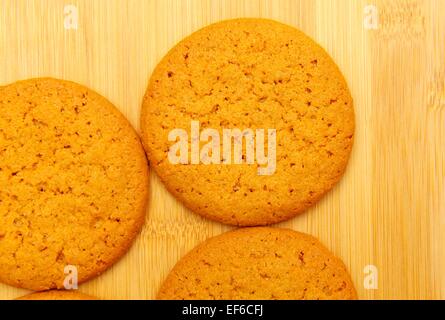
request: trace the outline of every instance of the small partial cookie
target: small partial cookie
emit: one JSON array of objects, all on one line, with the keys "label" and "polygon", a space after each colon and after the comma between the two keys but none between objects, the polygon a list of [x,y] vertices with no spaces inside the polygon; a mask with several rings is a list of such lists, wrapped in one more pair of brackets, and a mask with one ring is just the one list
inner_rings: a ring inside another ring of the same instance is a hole
[{"label": "small partial cookie", "polygon": [[158,295],[158,299],[218,299],[254,299],[263,300],[274,299],[307,300],[322,299],[356,299],[357,295],[353,283],[343,262],[336,257],[317,240],[313,237],[293,230],[263,227],[239,229],[211,238],[198,246],[179,261],[170,273],[162,286]]},{"label": "small partial cookie", "polygon": [[37,292],[17,298],[16,300],[99,300],[92,296],[86,295],[81,293],[76,290],[49,290],[51,291]]}]

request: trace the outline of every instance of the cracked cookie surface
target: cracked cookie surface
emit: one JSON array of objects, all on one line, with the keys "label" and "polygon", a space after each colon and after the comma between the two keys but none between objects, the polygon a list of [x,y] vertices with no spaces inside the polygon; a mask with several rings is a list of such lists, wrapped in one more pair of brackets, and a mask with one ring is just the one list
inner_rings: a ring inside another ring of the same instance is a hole
[{"label": "cracked cookie surface", "polygon": [[124,117],[109,101],[86,87],[71,82],[47,78],[20,81],[0,88],[0,281],[15,286],[38,291],[63,287],[63,282],[66,276],[64,268],[69,265],[77,268],[79,284],[103,272],[125,253],[138,233],[145,220],[148,191],[148,167],[143,148],[135,131]]},{"label": "cracked cookie surface", "polygon": [[321,299],[357,299],[355,288],[343,262],[336,257],[315,238],[309,235],[287,229],[263,227],[254,227],[235,230],[209,239],[199,245],[181,259],[169,274],[162,286],[158,295],[158,299],[218,299],[262,300],[277,299],[306,299],[310,300]]},{"label": "cracked cookie surface", "polygon": [[[143,101],[141,122],[143,142],[151,164],[169,191],[189,208],[202,216],[228,224],[244,226],[265,225],[287,220],[304,211],[315,203],[336,184],[345,170],[353,144],[354,128],[353,102],[346,83],[336,64],[322,48],[297,29],[270,20],[256,19],[236,19],[213,24],[198,31],[186,38],[173,48],[158,65],[154,71]],[[169,149],[174,142],[168,140],[169,131],[177,128],[185,129],[190,136],[190,121],[199,121],[203,129],[208,128],[217,129],[222,138],[222,128],[255,129],[276,129],[276,170],[274,174],[261,176],[257,174],[258,164],[193,164],[183,165],[170,163],[168,159]]]}]

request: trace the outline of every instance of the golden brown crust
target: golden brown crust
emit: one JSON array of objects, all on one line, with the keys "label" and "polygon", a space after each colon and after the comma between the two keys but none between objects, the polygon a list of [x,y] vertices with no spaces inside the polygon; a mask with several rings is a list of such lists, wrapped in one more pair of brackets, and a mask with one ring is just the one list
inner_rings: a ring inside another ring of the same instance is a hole
[{"label": "golden brown crust", "polygon": [[145,154],[137,134],[121,113],[107,100],[92,90],[72,82],[46,78],[21,81],[0,88],[0,281],[15,286],[38,291],[58,288],[63,289],[64,267],[70,264],[77,267],[79,284],[103,272],[125,253],[140,230],[145,220],[148,194],[148,168]]},{"label": "golden brown crust", "polygon": [[74,290],[49,290],[51,291],[38,292],[32,293],[18,298],[15,300],[99,300],[95,297],[84,294]]},{"label": "golden brown crust", "polygon": [[284,300],[305,299],[357,299],[355,288],[343,262],[337,258],[314,237],[288,229],[262,227],[238,229],[209,239],[195,248],[179,261],[170,273],[162,286],[158,295],[158,299],[218,299],[259,299],[263,300],[274,299]]},{"label": "golden brown crust", "polygon": [[[323,49],[300,31],[275,21],[260,19],[235,19],[214,24],[196,32],[182,41],[170,51],[154,70],[143,102],[141,119],[142,139],[151,164],[169,191],[189,208],[205,217],[225,223],[244,226],[271,224],[288,219],[302,212],[319,200],[341,177],[346,167],[353,143],[354,127],[354,115],[352,99],[345,81],[337,66]],[[198,120],[204,127],[217,129],[222,137],[222,128],[277,129],[277,171],[272,176],[257,176],[257,165],[172,165],[167,158],[168,151],[173,142],[168,141],[168,131],[179,127],[190,133],[190,120]]]}]

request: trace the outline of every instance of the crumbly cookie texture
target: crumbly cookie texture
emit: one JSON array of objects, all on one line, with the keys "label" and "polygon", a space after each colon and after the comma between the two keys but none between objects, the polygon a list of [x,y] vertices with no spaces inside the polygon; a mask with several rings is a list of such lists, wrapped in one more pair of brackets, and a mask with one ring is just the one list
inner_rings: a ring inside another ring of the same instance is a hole
[{"label": "crumbly cookie texture", "polygon": [[71,82],[47,78],[20,81],[0,88],[0,281],[15,286],[38,291],[64,287],[64,278],[76,268],[79,284],[103,272],[125,253],[139,232],[145,220],[148,191],[148,167],[146,158],[138,136],[127,120],[109,101],[86,87]]},{"label": "crumbly cookie texture", "polygon": [[198,246],[180,260],[170,273],[162,286],[158,295],[159,299],[286,299],[292,300],[297,299],[357,299],[356,291],[344,264],[323,246],[318,240],[311,236],[291,230],[285,229],[262,227],[239,229],[211,238]]},{"label": "crumbly cookie texture", "polygon": [[[255,19],[235,19],[214,24],[200,30],[183,40],[170,51],[154,70],[143,102],[141,122],[143,142],[151,164],[169,191],[189,208],[203,216],[224,223],[242,226],[266,225],[286,220],[304,211],[318,201],[326,192],[332,188],[344,173],[352,148],[354,132],[354,117],[353,102],[345,80],[335,63],[321,47],[303,33],[292,27],[271,20]],[[176,127],[189,131],[192,120],[200,122],[201,127],[217,129],[222,137],[222,128],[254,129],[276,129],[276,170],[273,175],[257,175],[258,164],[172,164],[168,159],[168,151],[173,142],[168,140],[169,132]]]},{"label": "crumbly cookie texture", "polygon": [[37,292],[33,293],[20,297],[15,300],[98,300],[97,298],[89,295],[83,294],[75,290],[49,290],[51,291]]}]

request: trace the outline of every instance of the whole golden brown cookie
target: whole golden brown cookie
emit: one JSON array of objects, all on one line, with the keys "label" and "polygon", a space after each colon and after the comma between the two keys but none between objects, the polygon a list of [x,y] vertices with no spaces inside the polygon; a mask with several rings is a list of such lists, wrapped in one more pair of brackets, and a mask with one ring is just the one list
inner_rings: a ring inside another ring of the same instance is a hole
[{"label": "whole golden brown cookie", "polygon": [[17,300],[98,300],[98,298],[87,295],[81,293],[76,290],[49,290],[51,291],[37,292],[26,295],[16,299]]},{"label": "whole golden brown cookie", "polygon": [[343,263],[328,250],[314,237],[288,229],[261,227],[239,229],[211,238],[198,246],[180,260],[170,273],[162,286],[158,295],[158,299],[292,299],[356,299],[357,295],[350,277]]},{"label": "whole golden brown cookie", "polygon": [[[194,33],[175,46],[155,68],[143,101],[141,122],[143,142],[151,164],[169,191],[189,208],[205,217],[225,223],[244,226],[271,224],[288,219],[302,212],[319,200],[340,178],[345,170],[353,143],[354,127],[353,102],[346,83],[336,64],[324,50],[306,35],[294,28],[271,20],[255,19],[236,19],[213,24]],[[235,153],[235,141],[243,144],[241,153]]]},{"label": "whole golden brown cookie", "polygon": [[38,291],[64,287],[64,280],[72,283],[77,275],[79,284],[103,272],[125,253],[139,232],[145,220],[148,191],[148,166],[142,146],[136,133],[124,116],[107,100],[90,89],[68,81],[46,78],[21,81],[0,88],[0,281],[15,286]]}]

